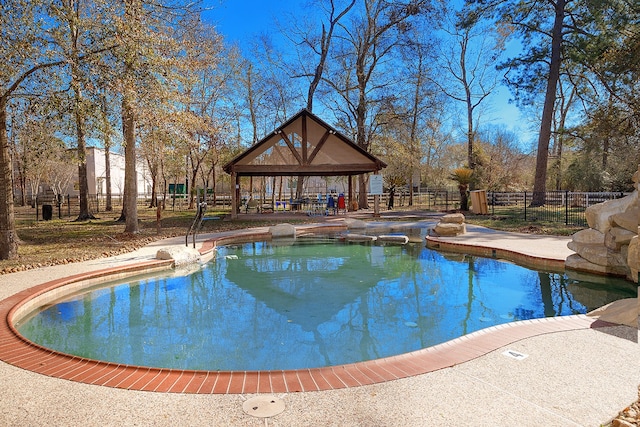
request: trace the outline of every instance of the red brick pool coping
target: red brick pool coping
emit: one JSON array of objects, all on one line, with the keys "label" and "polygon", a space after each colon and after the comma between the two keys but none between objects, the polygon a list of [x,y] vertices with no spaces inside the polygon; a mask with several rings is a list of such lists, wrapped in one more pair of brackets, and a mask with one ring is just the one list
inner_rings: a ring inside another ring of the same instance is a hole
[{"label": "red brick pool coping", "polygon": [[[154,260],[79,274],[48,282],[22,291],[0,301],[0,360],[17,367],[52,377],[90,384],[132,390],[174,393],[205,394],[256,393],[283,393],[331,390],[375,384],[432,372],[472,360],[520,340],[548,333],[603,327],[612,325],[583,315],[521,321],[487,328],[435,346],[404,354],[380,359],[338,366],[293,370],[263,371],[209,371],[166,369],[119,364],[88,359],[56,352],[31,342],[21,336],[13,326],[13,318],[17,309],[42,295],[68,285],[85,281],[105,282],[122,276],[168,268],[172,262]],[[265,237],[263,233],[244,234],[239,239]],[[216,244],[216,240],[204,244],[201,251],[210,251]]]}]

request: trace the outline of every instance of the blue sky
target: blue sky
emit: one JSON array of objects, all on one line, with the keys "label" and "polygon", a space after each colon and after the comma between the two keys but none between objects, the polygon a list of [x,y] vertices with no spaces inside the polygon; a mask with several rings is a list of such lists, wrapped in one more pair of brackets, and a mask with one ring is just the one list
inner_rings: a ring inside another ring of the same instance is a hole
[{"label": "blue sky", "polygon": [[[219,33],[223,34],[228,42],[236,42],[244,49],[248,48],[248,43],[253,37],[266,32],[273,31],[274,22],[278,18],[282,19],[287,15],[303,16],[310,11],[305,11],[305,0],[209,0],[204,3],[213,9],[204,14],[205,18],[215,25]],[[491,106],[485,106],[486,110],[482,117],[482,124],[502,125],[517,134],[524,149],[534,148],[537,136],[536,130],[529,130],[529,125],[518,109],[514,104],[509,104],[510,93],[507,87],[500,87],[489,100]]]},{"label": "blue sky", "polygon": [[282,17],[286,13],[304,14],[303,0],[210,0],[205,3],[214,9],[205,13],[206,18],[210,20],[217,28],[220,33],[226,36],[228,40],[241,43],[252,37],[270,29],[278,16]]}]

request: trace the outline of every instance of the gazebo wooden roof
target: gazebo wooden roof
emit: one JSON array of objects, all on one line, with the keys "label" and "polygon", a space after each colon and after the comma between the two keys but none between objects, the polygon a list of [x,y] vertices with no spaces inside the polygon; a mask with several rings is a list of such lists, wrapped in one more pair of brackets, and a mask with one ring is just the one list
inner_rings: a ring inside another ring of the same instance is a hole
[{"label": "gazebo wooden roof", "polygon": [[347,176],[379,171],[387,166],[384,162],[367,152],[308,110],[303,109],[267,136],[226,164],[223,169],[232,175],[241,176]]}]

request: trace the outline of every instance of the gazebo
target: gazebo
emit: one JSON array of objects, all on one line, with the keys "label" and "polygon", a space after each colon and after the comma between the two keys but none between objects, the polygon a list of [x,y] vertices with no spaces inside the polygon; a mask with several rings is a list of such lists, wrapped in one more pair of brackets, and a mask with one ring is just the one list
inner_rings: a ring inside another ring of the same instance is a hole
[{"label": "gazebo", "polygon": [[231,175],[231,182],[235,184],[235,189],[232,193],[232,218],[236,219],[240,208],[240,176],[349,176],[349,200],[353,200],[352,176],[367,173],[377,173],[388,165],[384,162],[367,152],[308,110],[303,109],[261,140],[226,164],[223,169]]}]

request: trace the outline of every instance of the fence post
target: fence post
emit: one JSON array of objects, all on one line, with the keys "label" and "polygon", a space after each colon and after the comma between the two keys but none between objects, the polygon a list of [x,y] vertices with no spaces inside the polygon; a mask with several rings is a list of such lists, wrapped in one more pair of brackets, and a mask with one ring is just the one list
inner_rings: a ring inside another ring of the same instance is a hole
[{"label": "fence post", "polygon": [[67,197],[67,205],[68,215],[66,216],[71,217],[70,199],[70,194],[68,194]]},{"label": "fence post", "polygon": [[527,221],[527,193],[528,192],[524,191],[524,221]]},{"label": "fence post", "polygon": [[569,191],[567,190],[565,190],[565,225],[569,225]]},{"label": "fence post", "polygon": [[492,216],[496,215],[495,214],[495,209],[496,199],[495,192],[492,192],[491,194],[491,198],[492,204],[491,202],[492,210]]}]

